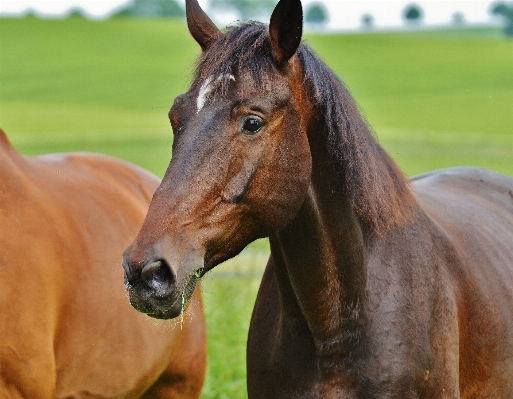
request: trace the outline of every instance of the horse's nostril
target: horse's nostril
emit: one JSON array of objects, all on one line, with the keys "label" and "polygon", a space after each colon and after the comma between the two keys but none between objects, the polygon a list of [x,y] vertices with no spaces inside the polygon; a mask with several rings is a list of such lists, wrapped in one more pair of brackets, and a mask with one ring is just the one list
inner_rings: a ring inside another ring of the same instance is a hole
[{"label": "horse's nostril", "polygon": [[165,262],[158,260],[148,264],[142,269],[141,274],[141,278],[143,282],[147,287],[156,291],[157,296],[168,296],[170,292],[173,285],[173,276],[171,270]]}]

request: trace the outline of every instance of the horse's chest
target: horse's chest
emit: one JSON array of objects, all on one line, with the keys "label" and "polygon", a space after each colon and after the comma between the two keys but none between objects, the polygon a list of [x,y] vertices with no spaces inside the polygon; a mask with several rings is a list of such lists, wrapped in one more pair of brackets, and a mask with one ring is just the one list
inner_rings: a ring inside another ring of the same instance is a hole
[{"label": "horse's chest", "polygon": [[[253,323],[248,343],[248,391],[250,399],[267,398],[330,399],[412,398],[430,397],[425,395],[425,377],[422,373],[424,369],[418,367],[418,362],[409,361],[398,357],[404,350],[396,347],[383,350],[383,344],[374,343],[369,345],[369,354],[364,349],[361,357],[354,358],[350,365],[344,358],[329,365],[320,360],[311,336],[300,323],[295,324],[284,322],[284,316],[267,310],[264,318],[259,320],[258,329]],[[254,319],[258,317],[258,313],[253,315]]]},{"label": "horse's chest", "polygon": [[301,399],[356,399],[357,397],[351,389],[343,384],[341,380],[344,376],[336,373],[327,377],[322,374],[312,338],[307,328],[298,321],[284,322],[283,316],[274,311],[267,309],[260,320],[258,310],[253,315],[253,321],[248,340],[248,393],[250,399],[296,398]]}]

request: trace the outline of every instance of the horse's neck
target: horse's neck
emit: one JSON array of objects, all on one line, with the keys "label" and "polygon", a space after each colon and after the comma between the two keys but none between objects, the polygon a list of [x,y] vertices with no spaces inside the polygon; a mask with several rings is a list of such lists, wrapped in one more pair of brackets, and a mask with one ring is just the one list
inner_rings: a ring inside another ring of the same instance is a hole
[{"label": "horse's neck", "polygon": [[287,227],[271,238],[271,250],[279,282],[283,316],[304,319],[312,335],[320,369],[337,374],[334,364],[343,365],[343,360],[351,358],[362,331],[364,298],[366,282],[366,262],[362,230],[341,182],[328,176],[334,175],[325,170],[326,165],[319,166],[314,163],[312,182],[305,202],[295,220]]}]

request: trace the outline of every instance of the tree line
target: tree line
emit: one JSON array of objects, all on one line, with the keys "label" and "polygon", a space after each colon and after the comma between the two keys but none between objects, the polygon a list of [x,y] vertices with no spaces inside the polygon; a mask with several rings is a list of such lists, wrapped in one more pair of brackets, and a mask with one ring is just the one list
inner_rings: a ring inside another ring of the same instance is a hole
[{"label": "tree line", "polygon": [[[132,0],[131,2],[114,12],[112,17],[166,17],[185,18],[185,9],[175,0]],[[268,20],[277,0],[209,0],[208,6],[212,11],[221,13],[226,12],[234,13],[239,20],[259,19]],[[506,2],[498,1],[493,4],[490,10],[491,14],[502,20],[504,24],[504,31],[506,35],[513,36],[513,2]],[[327,23],[329,19],[329,12],[320,0],[307,5],[305,9],[305,20],[306,24],[321,26]],[[413,25],[420,23],[423,18],[423,9],[413,2],[404,8],[402,17],[408,24]],[[364,28],[371,29],[374,25],[374,18],[371,14],[367,13],[361,16],[361,23]],[[455,12],[453,16],[453,23],[458,26],[464,25],[464,15],[460,12]],[[82,17],[86,15],[85,11],[79,8],[74,8],[69,11],[69,17]],[[33,16],[36,14],[32,12],[27,15]]]}]

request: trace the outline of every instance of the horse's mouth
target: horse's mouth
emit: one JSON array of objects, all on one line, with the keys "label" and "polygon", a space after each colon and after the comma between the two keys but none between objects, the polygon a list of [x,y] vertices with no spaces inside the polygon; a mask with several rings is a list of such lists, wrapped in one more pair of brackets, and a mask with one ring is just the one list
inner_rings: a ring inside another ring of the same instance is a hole
[{"label": "horse's mouth", "polygon": [[169,295],[163,296],[157,291],[147,289],[141,286],[135,287],[125,281],[126,288],[128,292],[131,305],[139,312],[144,313],[153,318],[160,319],[172,319],[183,315],[190,305],[196,286],[202,275],[203,269],[199,269],[191,275],[182,289],[178,289]]}]

